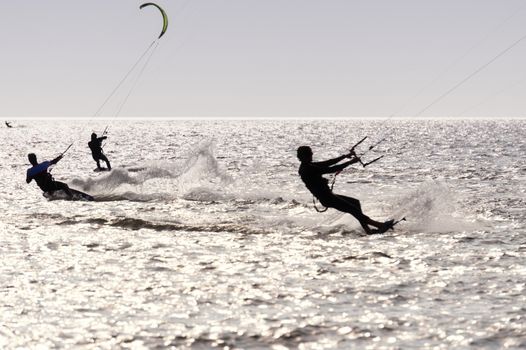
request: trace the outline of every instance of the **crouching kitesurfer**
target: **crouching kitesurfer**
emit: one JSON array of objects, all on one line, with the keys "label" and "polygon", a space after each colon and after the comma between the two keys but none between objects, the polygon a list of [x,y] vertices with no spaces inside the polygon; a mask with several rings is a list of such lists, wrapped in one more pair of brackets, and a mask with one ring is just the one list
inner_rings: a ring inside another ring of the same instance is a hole
[{"label": "crouching kitesurfer", "polygon": [[97,166],[97,170],[107,170],[100,166],[100,161],[102,160],[106,162],[108,172],[110,169],[111,171],[111,166],[109,161],[106,156],[103,152],[102,145],[102,141],[108,138],[106,137],[108,136],[97,137],[97,133],[92,133],[91,136],[91,141],[87,143],[92,153],[92,157],[96,162]]},{"label": "crouching kitesurfer", "polygon": [[[332,208],[352,215],[357,219],[364,230],[368,234],[383,233],[393,226],[393,220],[382,222],[373,220],[362,212],[360,201],[354,198],[333,193],[328,180],[322,176],[324,174],[337,173],[341,171],[352,164],[360,162],[360,158],[355,154],[354,150],[347,154],[329,160],[318,162],[313,162],[313,152],[309,146],[302,146],[297,149],[297,156],[301,163],[299,170],[299,174],[302,180],[311,193],[318,199],[321,204],[327,208]],[[345,159],[350,159],[343,163],[337,164]],[[377,229],[371,229],[370,225]]]},{"label": "crouching kitesurfer", "polygon": [[50,161],[45,161],[41,163],[38,163],[36,155],[33,152],[27,155],[30,163],[31,163],[32,167],[27,170],[26,181],[29,184],[33,180],[35,180],[37,184],[44,193],[53,194],[53,192],[61,190],[70,198],[72,198],[72,194],[68,185],[62,182],[55,181],[52,176],[48,171],[49,167],[57,163],[63,158],[63,154]]}]

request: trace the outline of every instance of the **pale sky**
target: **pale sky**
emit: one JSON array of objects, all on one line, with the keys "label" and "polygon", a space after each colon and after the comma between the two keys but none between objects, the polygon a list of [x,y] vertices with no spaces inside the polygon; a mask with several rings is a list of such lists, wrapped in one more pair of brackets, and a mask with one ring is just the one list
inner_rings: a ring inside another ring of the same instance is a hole
[{"label": "pale sky", "polygon": [[[391,117],[526,117],[526,39],[518,44],[424,112],[420,111],[521,38],[526,35],[526,2],[521,0],[157,0],[170,17],[169,28],[119,116],[124,117]],[[160,31],[162,23],[160,13],[152,7],[139,10],[139,5],[147,1],[124,0],[6,0],[0,2],[0,116],[4,119],[23,117],[91,117]],[[103,111],[102,116],[113,117],[132,84],[127,81]]]}]

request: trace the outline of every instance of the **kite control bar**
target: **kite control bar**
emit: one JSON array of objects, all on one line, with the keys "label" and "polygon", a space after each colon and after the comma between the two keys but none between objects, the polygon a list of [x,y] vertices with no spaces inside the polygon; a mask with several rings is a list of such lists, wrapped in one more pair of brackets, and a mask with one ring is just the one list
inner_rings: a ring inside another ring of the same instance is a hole
[{"label": "kite control bar", "polygon": [[383,155],[381,156],[380,156],[376,158],[371,161],[364,163],[363,163],[360,158],[360,163],[364,168],[369,165],[383,158],[385,156]]},{"label": "kite control bar", "polygon": [[[71,148],[74,143],[71,143],[58,157],[53,160],[57,160],[57,162],[62,158],[67,151]],[[56,161],[55,163],[51,163],[51,165],[56,164]],[[53,169],[49,168],[49,172],[50,171]]]},{"label": "kite control bar", "polygon": [[367,136],[366,136],[363,138],[351,147],[350,152],[349,150],[349,154],[356,156],[355,150],[357,146],[358,146],[369,137]]},{"label": "kite control bar", "polygon": [[362,156],[373,149],[378,145],[386,139],[384,138],[369,147],[364,153],[359,156],[357,156],[355,150],[357,146],[358,146],[369,137],[367,136],[363,138],[351,147],[349,154],[353,155],[357,158],[359,162],[364,168],[369,165],[376,162],[384,157],[384,155],[383,155],[372,160],[364,163],[361,159]]},{"label": "kite control bar", "polygon": [[72,147],[73,143],[72,143],[60,154],[60,158],[61,157]]},{"label": "kite control bar", "polygon": [[[107,125],[104,130],[102,134],[102,138],[103,137],[108,133],[109,125]],[[106,144],[107,143],[103,143],[102,145],[101,143],[101,148],[103,148]]]}]

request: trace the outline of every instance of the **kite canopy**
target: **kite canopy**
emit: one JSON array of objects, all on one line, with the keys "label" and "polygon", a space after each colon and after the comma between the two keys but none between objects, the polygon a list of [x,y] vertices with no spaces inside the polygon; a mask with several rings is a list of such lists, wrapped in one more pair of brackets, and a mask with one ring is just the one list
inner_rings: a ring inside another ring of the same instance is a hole
[{"label": "kite canopy", "polygon": [[154,3],[148,2],[150,3],[145,3],[140,6],[140,9],[143,9],[144,7],[151,6],[155,6],[161,12],[163,19],[163,25],[162,30],[158,38],[159,39],[164,35],[167,29],[168,25],[168,17],[165,11],[158,5]]}]

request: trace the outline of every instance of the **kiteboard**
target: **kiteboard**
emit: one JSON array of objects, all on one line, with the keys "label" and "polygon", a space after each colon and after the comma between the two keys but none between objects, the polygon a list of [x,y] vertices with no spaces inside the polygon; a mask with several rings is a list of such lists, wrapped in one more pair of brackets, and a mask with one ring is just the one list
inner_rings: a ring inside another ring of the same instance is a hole
[{"label": "kiteboard", "polygon": [[390,229],[393,230],[396,225],[402,221],[406,221],[405,217],[402,218],[398,220],[394,220],[394,219],[386,221],[378,230],[373,230],[372,234],[380,234],[384,233]]},{"label": "kiteboard", "polygon": [[96,168],[92,171],[97,172],[103,172],[112,170],[107,168],[101,167],[103,168]]},{"label": "kiteboard", "polygon": [[44,191],[43,196],[49,200],[60,200],[83,201],[94,201],[95,199],[94,197],[90,195],[80,191],[72,189],[70,189],[71,194],[72,192],[72,197],[70,197],[62,190],[51,192],[45,192]]}]

